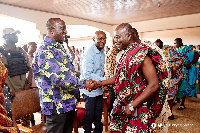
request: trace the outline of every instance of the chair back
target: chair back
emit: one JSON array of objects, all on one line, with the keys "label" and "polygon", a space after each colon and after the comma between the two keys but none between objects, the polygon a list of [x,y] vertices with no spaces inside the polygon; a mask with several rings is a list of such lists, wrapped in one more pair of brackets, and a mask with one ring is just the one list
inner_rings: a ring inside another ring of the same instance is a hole
[{"label": "chair back", "polygon": [[18,92],[15,93],[15,96],[12,103],[12,114],[15,119],[18,119],[26,115],[41,111],[40,102],[39,93],[39,89],[37,88],[35,89],[31,89]]}]

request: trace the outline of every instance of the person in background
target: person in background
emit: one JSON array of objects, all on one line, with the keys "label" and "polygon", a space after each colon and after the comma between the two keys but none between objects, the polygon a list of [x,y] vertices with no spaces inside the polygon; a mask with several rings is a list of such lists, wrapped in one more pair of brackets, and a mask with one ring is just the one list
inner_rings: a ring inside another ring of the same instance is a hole
[{"label": "person in background", "polygon": [[75,47],[73,46],[71,46],[71,50],[72,50],[74,54],[75,52]]},{"label": "person in background", "polygon": [[76,51],[79,49],[75,50],[73,49],[75,49],[74,46],[69,47],[68,43],[68,39],[66,40],[65,38],[64,43],[65,41],[67,48],[67,52],[69,56],[70,54],[71,59],[75,69],[77,77],[81,76],[80,75],[80,56],[78,55],[79,53],[79,51]]},{"label": "person in background", "polygon": [[163,47],[163,42],[159,39],[158,38],[155,42],[155,43],[161,50]]},{"label": "person in background", "polygon": [[22,44],[22,47],[24,50],[25,51],[28,53],[28,49],[27,44]]},{"label": "person in background", "polygon": [[[96,31],[94,36],[93,39],[94,44],[85,52],[81,59],[81,74],[80,78],[85,80],[90,79],[97,81],[100,81],[106,79],[102,76],[104,75],[104,71],[105,55],[104,50],[103,50],[106,43],[106,34],[102,31]],[[85,131],[85,133],[91,133],[92,129],[92,123],[94,122],[95,127],[94,132],[98,133],[102,133],[103,129],[103,125],[101,121],[102,114],[103,108],[103,87],[101,86],[97,89],[90,92],[86,90],[81,89],[81,96],[82,94],[85,102],[85,109],[84,122],[83,127]]]},{"label": "person in background", "polygon": [[66,34],[67,34],[65,22],[59,18],[51,18],[46,22],[47,31],[47,35],[44,39],[44,42],[39,48],[36,52],[33,62],[33,69],[34,77],[39,89],[40,100],[41,106],[41,113],[47,116],[46,117],[47,133],[71,133],[73,129],[73,125],[75,109],[78,102],[77,98],[79,92],[79,88],[86,88],[90,91],[96,88],[92,80],[80,80],[77,78],[75,70],[71,62],[72,62],[71,58],[67,53],[64,48],[63,42]]},{"label": "person in background", "polygon": [[174,116],[172,112],[173,104],[174,98],[175,100],[175,96],[177,93],[177,89],[178,85],[182,79],[183,77],[183,72],[184,64],[183,59],[177,52],[175,47],[173,46],[166,46],[163,48],[163,52],[167,60],[169,67],[168,75],[170,83],[169,85],[167,98],[168,104],[170,108],[172,114],[168,118],[168,119],[173,120],[174,118]]},{"label": "person in background", "polygon": [[[196,48],[198,55],[199,53],[199,58],[200,56],[200,45],[197,45],[197,50]],[[200,69],[199,71],[199,82],[198,80],[199,85],[198,83],[199,93],[200,93]],[[198,60],[198,61],[200,65],[200,57]]]},{"label": "person in background", "polygon": [[[28,45],[28,57],[32,68],[32,63],[34,56],[34,54],[37,48],[37,44],[34,42],[29,42]],[[34,77],[32,75],[32,83],[30,87],[31,89],[36,88],[37,88],[37,85],[36,85]]]},{"label": "person in background", "polygon": [[84,54],[86,50],[86,47],[83,47],[82,54]]},{"label": "person in background", "polygon": [[73,61],[73,64],[75,68],[75,70],[77,73],[78,78],[80,75],[80,57],[78,49],[76,47],[75,52],[75,57]]},{"label": "person in background", "polygon": [[82,56],[82,49],[80,47],[80,52],[79,53],[81,59]]},{"label": "person in background", "polygon": [[184,75],[182,81],[179,83],[177,92],[176,97],[182,99],[181,102],[180,106],[176,109],[178,110],[182,110],[185,109],[185,105],[184,104],[186,96],[195,97],[197,97],[198,87],[198,81],[199,67],[198,58],[199,60],[199,55],[193,47],[185,45],[183,45],[182,40],[181,38],[177,38],[174,40],[174,44],[177,49],[178,54],[182,57],[183,57],[184,65]]},{"label": "person in background", "polygon": [[[113,45],[111,50],[108,52],[108,56],[106,57],[106,61],[104,71],[105,69],[105,76],[103,76],[107,79],[114,77],[116,64],[116,57],[119,52],[119,50],[113,40]],[[110,105],[108,109],[109,114],[110,113],[113,107],[113,105],[115,98],[115,86],[110,85],[108,86],[107,87],[109,94],[110,101]]]},{"label": "person in background", "polygon": [[[35,52],[37,48],[37,44],[34,42],[29,42],[28,45],[28,57],[32,68],[32,63],[34,56],[34,52]],[[31,73],[32,77],[32,85],[31,83],[30,89],[38,88],[37,87],[37,86],[35,82],[35,80],[33,76],[33,73]],[[35,124],[34,116],[35,115],[31,114],[31,121],[33,127]]]},{"label": "person in background", "polygon": [[196,47],[193,45],[188,45],[194,48],[196,51]]},{"label": "person in background", "polygon": [[107,45],[105,48],[105,55],[107,56],[110,49]]},{"label": "person in background", "polygon": [[19,128],[18,128],[16,123],[14,120],[12,124],[12,120],[8,117],[7,116],[7,112],[6,110],[2,105],[5,101],[6,103],[5,98],[3,92],[4,87],[5,83],[6,76],[7,74],[7,70],[3,63],[2,62],[0,58],[0,121],[1,119],[0,124],[0,132],[7,133],[15,133],[13,132],[17,133],[16,132],[18,133],[19,132]]},{"label": "person in background", "polygon": [[[14,96],[14,92],[30,89],[30,87],[32,83],[32,78],[31,73],[32,69],[31,69],[29,60],[27,54],[21,47],[17,47],[16,44],[18,42],[18,38],[17,34],[18,34],[21,32],[17,30],[17,31],[12,28],[5,28],[4,30],[3,28],[3,33],[4,45],[0,47],[0,52],[2,55],[2,61],[3,63],[6,67],[8,71],[8,74],[6,78],[6,83],[4,88],[4,92],[6,97],[6,100],[10,100],[9,102],[5,102],[3,105],[6,109],[10,118],[12,118],[11,98],[15,97]],[[23,126],[25,126],[29,127],[30,125],[30,119],[28,115],[27,117],[21,118],[21,122]],[[29,73],[31,74],[28,75],[28,79],[26,79],[26,73],[30,72]]]}]

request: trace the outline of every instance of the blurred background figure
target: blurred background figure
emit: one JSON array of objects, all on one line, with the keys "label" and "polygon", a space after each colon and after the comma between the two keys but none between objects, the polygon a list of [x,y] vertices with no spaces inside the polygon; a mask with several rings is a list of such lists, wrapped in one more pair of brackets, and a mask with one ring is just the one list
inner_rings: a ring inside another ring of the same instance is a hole
[{"label": "blurred background figure", "polygon": [[163,42],[159,39],[158,38],[155,42],[155,43],[161,50],[163,47]]},{"label": "blurred background figure", "polygon": [[22,44],[22,48],[28,53],[28,49],[27,44]]}]

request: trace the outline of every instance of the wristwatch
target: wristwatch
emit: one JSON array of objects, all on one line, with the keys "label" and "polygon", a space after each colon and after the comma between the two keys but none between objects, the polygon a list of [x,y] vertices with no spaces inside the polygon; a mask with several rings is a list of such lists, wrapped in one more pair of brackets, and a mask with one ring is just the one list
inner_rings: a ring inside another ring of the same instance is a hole
[{"label": "wristwatch", "polygon": [[130,104],[132,103],[129,103],[129,109],[132,113],[134,111],[134,107]]}]

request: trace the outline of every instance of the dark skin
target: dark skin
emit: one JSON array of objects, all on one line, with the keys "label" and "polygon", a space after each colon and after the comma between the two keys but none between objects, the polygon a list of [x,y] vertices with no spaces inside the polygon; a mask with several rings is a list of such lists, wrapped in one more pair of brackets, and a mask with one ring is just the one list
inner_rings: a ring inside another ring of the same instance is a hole
[{"label": "dark skin", "polygon": [[[139,69],[140,80],[143,81],[143,79],[146,79],[148,86],[144,89],[146,90],[142,92],[140,96],[138,96],[135,100],[131,102],[131,105],[135,108],[142,103],[148,99],[157,91],[159,87],[159,83],[155,67],[150,57],[148,56],[146,57],[145,57],[144,61]],[[126,50],[128,46],[132,43],[136,42],[140,42],[139,38],[137,33],[133,33],[135,34],[133,35],[126,30],[123,26],[118,26],[115,31],[114,33],[115,37],[115,43],[117,46],[119,50]],[[115,83],[115,77],[114,77],[107,80],[103,80],[102,83],[103,86],[110,85],[114,85]],[[128,116],[132,116],[133,114],[134,113],[130,111],[129,106],[130,105],[127,105],[125,110],[125,114]],[[101,82],[96,83],[99,85],[100,83]]]},{"label": "dark skin", "polygon": [[[185,66],[187,70],[188,68],[188,70],[192,68],[190,67],[197,62],[199,58],[199,54],[196,52],[194,52],[194,57],[191,63]],[[175,47],[178,48],[183,46],[183,43],[179,42],[179,40],[174,40]],[[185,96],[181,98],[182,100],[180,106],[184,106],[184,104],[186,97]]]},{"label": "dark skin", "polygon": [[[17,33],[18,32],[11,34],[7,34],[3,36],[5,45],[7,45],[10,50],[12,51],[16,51],[16,45],[14,45],[18,42],[18,38]],[[29,72],[28,79],[28,83],[31,83],[32,79],[31,77],[31,73],[32,69],[30,67]],[[30,89],[30,84],[28,84],[24,86],[23,90],[27,90]],[[13,91],[11,89],[11,95],[14,96],[15,95]]]},{"label": "dark skin", "polygon": [[[16,47],[15,43],[19,42],[18,41],[18,37],[15,33],[13,34],[8,34],[3,37],[5,42],[5,43],[11,51],[16,51]],[[16,129],[18,133],[20,132],[16,122],[14,118],[13,121],[13,125]],[[14,97],[15,95],[14,91],[10,90],[11,95]],[[27,84],[24,88],[24,89],[29,88],[30,88],[30,84],[29,87]]]},{"label": "dark skin", "polygon": [[157,41],[157,42],[154,43],[161,49],[163,48],[163,44],[162,43]]},{"label": "dark skin", "polygon": [[21,47],[26,51],[27,53],[28,51],[28,49],[27,45],[25,45]]},{"label": "dark skin", "polygon": [[95,35],[93,38],[94,43],[98,50],[101,51],[104,47],[106,43],[106,34],[102,31],[97,31],[96,30]]},{"label": "dark skin", "polygon": [[[197,62],[199,58],[199,54],[196,52],[194,52],[194,57],[192,62],[191,63],[191,64],[186,65],[186,69],[189,69],[187,70],[191,69],[191,66]],[[183,46],[183,43],[179,42],[178,40],[174,40],[175,47],[178,48]]]},{"label": "dark skin", "polygon": [[[57,42],[63,42],[66,34],[67,34],[66,26],[64,21],[60,19],[55,19],[55,20],[51,28],[47,30],[47,36],[53,40]],[[88,91],[92,91],[93,90],[97,88],[94,88],[94,84],[92,80],[86,80],[85,89],[86,87]]]},{"label": "dark skin", "polygon": [[32,58],[33,56],[33,55],[37,48],[37,44],[35,43],[31,43],[33,44],[28,45],[28,53]]},{"label": "dark skin", "polygon": [[[37,48],[37,44],[35,43],[31,43],[33,44],[28,45],[28,53],[32,58],[33,56],[33,55]],[[33,73],[32,66],[29,71],[29,74],[28,79],[31,80],[32,80],[33,76]]]}]

